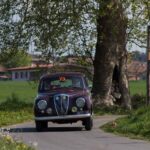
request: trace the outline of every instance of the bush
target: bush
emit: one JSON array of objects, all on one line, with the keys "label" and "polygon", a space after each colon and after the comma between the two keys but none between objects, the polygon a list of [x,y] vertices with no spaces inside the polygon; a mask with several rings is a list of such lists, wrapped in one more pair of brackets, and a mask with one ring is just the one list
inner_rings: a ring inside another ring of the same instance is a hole
[{"label": "bush", "polygon": [[133,109],[137,109],[141,107],[145,106],[146,102],[146,96],[142,94],[136,94],[131,97],[132,105]]},{"label": "bush", "polygon": [[34,117],[32,115],[33,113],[33,104],[31,103],[27,103],[23,101],[22,102],[16,94],[12,94],[12,96],[7,98],[8,99],[4,102],[0,104],[0,127],[3,126],[19,123],[30,120]]}]

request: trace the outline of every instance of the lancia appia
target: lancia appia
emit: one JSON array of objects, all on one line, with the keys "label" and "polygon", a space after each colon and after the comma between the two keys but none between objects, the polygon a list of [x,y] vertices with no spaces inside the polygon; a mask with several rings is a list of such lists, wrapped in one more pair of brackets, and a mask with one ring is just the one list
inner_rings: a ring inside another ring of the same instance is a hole
[{"label": "lancia appia", "polygon": [[85,75],[81,73],[74,73],[69,72],[65,73],[58,73],[45,75],[41,77],[38,89],[38,95],[35,101],[34,107],[35,123],[37,131],[41,131],[44,129],[48,128],[48,122],[59,123],[74,123],[78,121],[82,121],[82,125],[84,126],[86,130],[91,130],[93,125],[92,112],[92,104],[91,97],[90,88],[88,84],[88,81]]}]

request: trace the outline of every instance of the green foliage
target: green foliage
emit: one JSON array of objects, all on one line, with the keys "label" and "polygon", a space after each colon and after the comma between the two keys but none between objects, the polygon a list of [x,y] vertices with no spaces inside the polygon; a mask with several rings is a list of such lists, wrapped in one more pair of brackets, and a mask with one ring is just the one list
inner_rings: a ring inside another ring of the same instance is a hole
[{"label": "green foliage", "polygon": [[136,94],[131,97],[132,104],[132,108],[135,109],[142,107],[140,106],[145,106],[146,104],[146,95]]},{"label": "green foliage", "polygon": [[111,132],[134,138],[141,138],[150,140],[150,127],[149,129],[150,123],[150,107],[142,107],[137,110],[129,114],[127,117],[118,119],[115,121],[107,124],[102,127],[105,131]]},{"label": "green foliage", "polygon": [[9,125],[22,122],[24,121],[31,120],[33,116],[32,117],[33,111],[33,103],[25,102],[21,101],[19,97],[15,94],[12,94],[11,96],[7,98],[7,100],[1,103],[0,104],[0,127],[3,126]]},{"label": "green foliage", "polygon": [[132,51],[134,52],[130,52],[131,58],[131,60],[137,61],[146,62],[146,56],[147,58],[146,53],[138,51]]},{"label": "green foliage", "polygon": [[[109,12],[102,9],[105,4],[108,10],[112,9],[114,1],[94,0],[80,0],[76,1],[64,0],[59,1],[49,0],[37,0],[29,1],[19,0],[21,1],[13,0],[5,1],[0,1],[0,25],[0,36],[1,42],[0,51],[4,52],[8,49],[11,49],[13,51],[22,48],[27,50],[31,42],[34,43],[35,47],[37,51],[42,51],[42,56],[48,61],[52,60],[56,62],[56,57],[60,56],[66,53],[81,55],[85,55],[90,58],[94,55],[97,33],[96,29],[97,21],[98,16],[102,16]],[[146,27],[149,22],[150,18],[150,4],[149,0],[120,0],[125,12],[126,17],[128,17],[128,23],[127,38],[129,43],[135,43],[139,45],[145,46],[146,42]],[[114,11],[111,15],[113,16],[116,10],[113,8]],[[114,28],[113,24],[110,28]]]},{"label": "green foliage", "polygon": [[29,66],[31,63],[31,58],[26,52],[22,50],[16,51],[9,50],[5,50],[5,51],[1,53],[0,58],[0,64],[1,64],[6,67],[9,68],[11,68],[23,66]]},{"label": "green foliage", "polygon": [[128,1],[124,3],[130,3],[127,8],[126,11],[128,15],[128,42],[129,44],[133,44],[133,43],[137,45],[138,46],[146,48],[147,28],[147,26],[150,22],[150,1],[148,0],[126,0]]}]

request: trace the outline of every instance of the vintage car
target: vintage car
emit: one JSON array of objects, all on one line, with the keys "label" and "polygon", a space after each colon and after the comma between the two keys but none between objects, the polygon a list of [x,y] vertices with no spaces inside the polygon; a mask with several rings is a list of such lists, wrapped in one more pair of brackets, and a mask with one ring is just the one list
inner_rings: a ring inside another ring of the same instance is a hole
[{"label": "vintage car", "polygon": [[88,81],[85,75],[81,73],[74,73],[69,72],[65,73],[58,73],[45,75],[41,77],[38,89],[38,95],[35,101],[34,107],[35,123],[37,131],[42,131],[42,130],[47,128],[48,126],[48,122],[59,123],[73,123],[78,121],[82,121],[82,125],[85,126],[86,131],[87,130],[91,130],[93,125],[92,112],[92,105],[90,89],[88,85]]}]

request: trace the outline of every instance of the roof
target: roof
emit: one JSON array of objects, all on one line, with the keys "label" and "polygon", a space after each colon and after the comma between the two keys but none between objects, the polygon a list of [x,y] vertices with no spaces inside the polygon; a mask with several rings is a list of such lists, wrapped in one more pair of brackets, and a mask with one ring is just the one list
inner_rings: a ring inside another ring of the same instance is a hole
[{"label": "roof", "polygon": [[131,75],[136,74],[140,74],[146,72],[147,68],[147,66],[145,62],[135,61],[133,61],[129,64],[128,64],[127,68],[128,74],[133,74]]},{"label": "roof", "polygon": [[61,76],[84,76],[84,74],[79,72],[58,72],[60,73],[55,73],[43,75],[41,78],[41,79],[48,78],[56,77]]},{"label": "roof", "polygon": [[21,67],[11,68],[7,70],[10,71],[14,71],[27,70],[31,70],[41,68],[41,69],[44,68],[49,68],[53,66],[52,64],[44,64],[40,65],[36,65],[30,66]]}]

